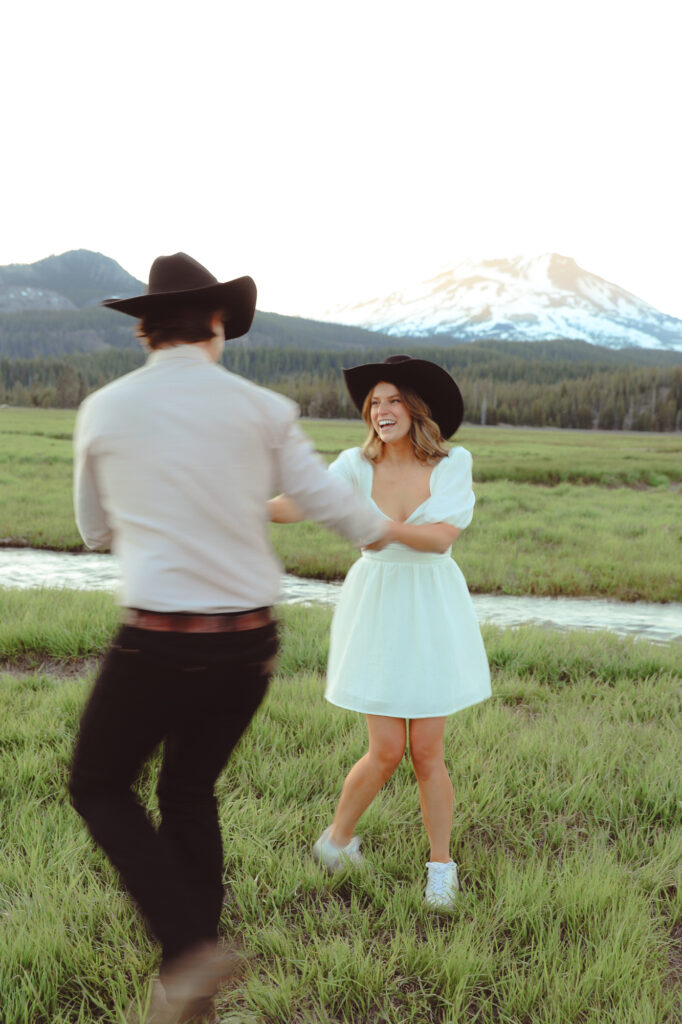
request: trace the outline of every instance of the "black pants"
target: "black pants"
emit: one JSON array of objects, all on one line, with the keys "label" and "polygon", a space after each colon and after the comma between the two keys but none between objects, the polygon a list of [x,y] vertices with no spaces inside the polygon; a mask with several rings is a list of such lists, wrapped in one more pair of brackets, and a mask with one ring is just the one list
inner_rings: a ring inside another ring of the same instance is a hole
[{"label": "black pants", "polygon": [[[223,897],[222,875],[223,860],[214,783],[265,694],[277,645],[275,623],[255,630],[215,634],[160,633],[123,626],[105,660],[81,720],[69,786],[72,802],[117,870],[161,944],[164,964],[199,941],[216,938]],[[164,743],[163,760],[157,791],[162,822],[156,830],[132,790],[145,762],[160,742]]]}]

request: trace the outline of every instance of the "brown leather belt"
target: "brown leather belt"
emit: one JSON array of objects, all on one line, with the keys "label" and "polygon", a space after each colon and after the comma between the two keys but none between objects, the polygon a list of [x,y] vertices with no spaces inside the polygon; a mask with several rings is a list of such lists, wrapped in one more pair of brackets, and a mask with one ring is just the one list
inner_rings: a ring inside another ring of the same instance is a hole
[{"label": "brown leather belt", "polygon": [[222,633],[257,629],[267,625],[273,621],[270,608],[261,608],[245,612],[210,614],[176,613],[163,613],[131,608],[125,608],[123,620],[124,625],[152,631],[188,633]]}]

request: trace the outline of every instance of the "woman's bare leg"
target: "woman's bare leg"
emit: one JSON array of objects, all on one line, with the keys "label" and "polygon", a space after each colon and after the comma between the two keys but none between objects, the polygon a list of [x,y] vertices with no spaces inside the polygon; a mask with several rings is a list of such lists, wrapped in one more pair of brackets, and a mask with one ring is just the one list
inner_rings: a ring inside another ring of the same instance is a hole
[{"label": "woman's bare leg", "polygon": [[443,739],[446,717],[411,719],[409,728],[410,754],[418,783],[422,815],[431,846],[430,861],[446,863],[450,861],[450,842],[453,812],[453,788],[444,762]]},{"label": "woman's bare leg", "polygon": [[369,737],[369,751],[353,767],[346,777],[329,835],[330,840],[336,845],[342,847],[350,842],[357,822],[384,784],[391,776],[402,758],[406,743],[406,724],[404,719],[382,716],[366,715]]}]

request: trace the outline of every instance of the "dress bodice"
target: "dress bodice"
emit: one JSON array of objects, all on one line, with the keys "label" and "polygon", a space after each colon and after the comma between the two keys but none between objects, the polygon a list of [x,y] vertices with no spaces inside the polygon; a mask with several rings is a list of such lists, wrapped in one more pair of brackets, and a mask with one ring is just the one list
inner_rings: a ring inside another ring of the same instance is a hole
[{"label": "dress bodice", "polygon": [[[475,500],[472,488],[472,457],[464,447],[455,447],[434,466],[429,482],[430,494],[410,515],[404,522],[413,525],[442,522],[464,529],[471,522]],[[330,471],[342,476],[370,501],[382,516],[389,518],[376,504],[372,498],[373,482],[373,465],[365,457],[359,447],[343,451],[330,467]]]}]

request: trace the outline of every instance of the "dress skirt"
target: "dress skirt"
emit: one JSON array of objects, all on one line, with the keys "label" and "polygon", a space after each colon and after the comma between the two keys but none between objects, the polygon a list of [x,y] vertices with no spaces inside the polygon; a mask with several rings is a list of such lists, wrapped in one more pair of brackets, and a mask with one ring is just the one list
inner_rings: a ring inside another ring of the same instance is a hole
[{"label": "dress skirt", "polygon": [[337,706],[364,713],[410,719],[448,715],[491,697],[489,667],[478,623],[463,574],[449,554],[417,552],[402,545],[389,545],[381,551],[365,551],[348,573],[334,615],[331,631],[326,698]]}]

